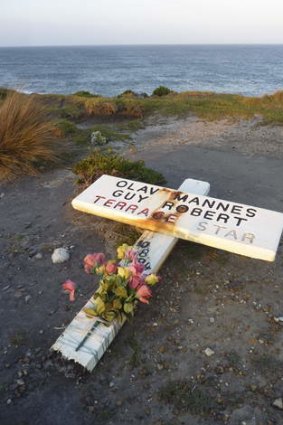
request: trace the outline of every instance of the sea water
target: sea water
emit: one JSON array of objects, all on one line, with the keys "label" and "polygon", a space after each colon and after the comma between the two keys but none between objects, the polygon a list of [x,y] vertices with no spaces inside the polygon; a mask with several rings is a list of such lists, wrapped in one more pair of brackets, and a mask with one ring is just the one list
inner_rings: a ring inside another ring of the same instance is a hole
[{"label": "sea water", "polygon": [[257,96],[283,89],[283,45],[143,45],[135,46],[126,46],[45,47],[0,48],[0,86],[13,88],[27,92],[68,94],[83,90],[107,96],[113,96],[129,89],[139,93],[151,94],[156,87],[163,85],[177,91],[209,91]]}]

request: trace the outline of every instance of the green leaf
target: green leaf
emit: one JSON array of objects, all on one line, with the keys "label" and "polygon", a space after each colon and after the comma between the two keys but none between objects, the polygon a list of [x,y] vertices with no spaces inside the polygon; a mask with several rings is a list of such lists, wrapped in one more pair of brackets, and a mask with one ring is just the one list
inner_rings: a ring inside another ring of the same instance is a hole
[{"label": "green leaf", "polygon": [[125,303],[124,306],[124,310],[126,314],[133,314],[134,308],[134,303]]},{"label": "green leaf", "polygon": [[116,316],[116,313],[113,311],[110,311],[106,312],[103,316],[105,319],[106,320],[110,322],[114,320]]},{"label": "green leaf", "polygon": [[98,315],[97,313],[94,309],[90,308],[84,308],[83,310],[88,317],[94,317]]},{"label": "green leaf", "polygon": [[95,298],[95,305],[96,313],[97,311],[98,315],[101,315],[105,310],[105,304],[101,298],[100,296],[99,298],[99,296]]},{"label": "green leaf", "polygon": [[128,296],[128,294],[126,288],[122,287],[123,286],[118,286],[118,287],[113,290],[113,291],[115,294],[117,296],[121,298],[127,298]]},{"label": "green leaf", "polygon": [[113,309],[116,310],[120,310],[122,308],[122,304],[120,300],[120,298],[119,300],[118,298],[114,300],[113,303]]},{"label": "green leaf", "polygon": [[106,281],[101,281],[99,285],[99,287],[96,292],[98,294],[102,295],[107,293],[110,289],[110,283]]}]

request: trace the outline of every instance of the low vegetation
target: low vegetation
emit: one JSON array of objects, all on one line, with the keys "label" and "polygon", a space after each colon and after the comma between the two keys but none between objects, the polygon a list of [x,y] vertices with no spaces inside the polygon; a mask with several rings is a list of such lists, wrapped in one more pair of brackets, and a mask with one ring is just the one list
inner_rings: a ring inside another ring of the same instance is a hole
[{"label": "low vegetation", "polygon": [[55,162],[58,158],[55,141],[54,128],[52,124],[46,120],[43,111],[34,98],[25,96],[18,93],[9,93],[5,98],[0,107],[0,179],[9,178],[22,174],[36,174],[38,165],[44,161]]},{"label": "low vegetation", "polygon": [[180,380],[178,381],[169,381],[160,389],[159,396],[161,402],[172,405],[174,411],[176,411],[184,413],[189,412],[194,415],[199,415],[208,416],[218,407],[214,397],[210,395],[210,393],[205,385],[197,385],[192,383],[187,380]]},{"label": "low vegetation", "polygon": [[[283,125],[283,91],[260,97],[246,97],[238,95],[220,94],[209,92],[189,92],[177,93],[164,86],[160,86],[154,90],[152,95],[140,94],[127,90],[117,97],[109,98],[103,97],[83,90],[72,95],[25,95],[0,87],[0,179],[7,178],[20,174],[35,173],[42,161],[56,161],[58,156],[55,140],[61,139],[69,141],[78,148],[89,146],[92,132],[100,132],[107,142],[124,141],[130,140],[132,132],[136,131],[143,126],[145,118],[156,115],[183,117],[192,114],[206,120],[231,119],[251,119],[256,117],[262,125],[266,124]],[[100,173],[121,173],[130,178],[148,181],[155,183],[160,178],[147,173],[141,164],[131,166],[126,162],[110,155],[108,160],[104,159],[97,152],[86,159],[84,165],[88,170],[83,170],[81,179],[86,182],[94,178]],[[70,152],[66,150],[65,156],[70,158]]]},{"label": "low vegetation", "polygon": [[78,177],[78,183],[84,186],[88,186],[94,181],[102,175],[105,174],[126,178],[153,184],[164,184],[166,179],[158,172],[146,167],[143,161],[130,161],[112,152],[102,152],[95,150],[89,156],[79,162],[75,165],[73,170]]},{"label": "low vegetation", "polygon": [[[246,97],[238,95],[210,93],[208,92],[191,92],[175,93],[166,88],[157,88],[154,95],[146,97],[140,97],[131,95],[111,98],[96,97],[80,98],[78,104],[78,98],[74,99],[74,104],[77,109],[76,114],[78,114],[78,109],[81,108],[81,114],[90,117],[99,117],[125,118],[133,120],[140,120],[153,114],[158,114],[168,116],[184,116],[189,114],[193,114],[207,120],[216,120],[225,118],[234,119],[250,119],[256,116],[261,118],[263,124],[283,124],[283,91],[273,94],[260,97]],[[72,109],[72,100],[69,99],[65,115]]]},{"label": "low vegetation", "polygon": [[167,94],[171,93],[171,90],[170,89],[164,86],[160,86],[154,90],[152,94],[154,95],[152,96],[160,96],[158,97],[169,95]]},{"label": "low vegetation", "polygon": [[79,91],[75,93],[74,92],[74,96],[87,97],[85,98],[94,97],[98,97],[98,95],[97,94],[93,94],[87,91]]},{"label": "low vegetation", "polygon": [[93,118],[112,119],[120,119],[136,121],[140,121],[153,114],[158,114],[166,116],[185,116],[189,114],[193,114],[207,120],[216,120],[225,118],[234,119],[250,119],[256,116],[261,118],[263,124],[283,124],[283,91],[279,91],[271,95],[267,95],[260,97],[249,97],[233,94],[224,94],[209,92],[187,92],[177,93],[172,91],[166,87],[161,86],[154,90],[152,96],[138,95],[129,90],[116,97],[108,98],[88,93],[84,95],[79,92],[74,95],[65,96],[61,95],[44,95],[38,96],[43,104],[47,106],[50,114],[57,118],[62,118],[72,120],[78,122],[83,119]]}]

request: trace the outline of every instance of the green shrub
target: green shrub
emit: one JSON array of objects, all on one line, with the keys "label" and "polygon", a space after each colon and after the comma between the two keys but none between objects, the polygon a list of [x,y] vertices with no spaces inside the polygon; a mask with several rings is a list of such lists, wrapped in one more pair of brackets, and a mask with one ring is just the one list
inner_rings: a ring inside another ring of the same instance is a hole
[{"label": "green shrub", "polygon": [[129,89],[125,91],[118,95],[118,98],[123,97],[137,97],[136,93],[133,91]]},{"label": "green shrub", "polygon": [[90,98],[88,97],[99,97],[97,94],[93,94],[87,91],[79,91],[73,94],[75,96]]},{"label": "green shrub", "polygon": [[172,92],[171,91],[170,89],[164,86],[160,86],[154,90],[152,94],[156,96],[165,96]]},{"label": "green shrub", "polygon": [[162,174],[145,166],[144,161],[130,161],[112,152],[102,153],[98,151],[93,151],[90,155],[76,164],[73,171],[79,178],[78,183],[87,186],[104,174],[136,180],[151,184],[162,184],[166,182]]},{"label": "green shrub", "polygon": [[59,120],[56,124],[56,127],[61,131],[63,136],[73,135],[77,133],[77,129],[76,125],[72,122],[66,119],[61,119],[63,120]]}]

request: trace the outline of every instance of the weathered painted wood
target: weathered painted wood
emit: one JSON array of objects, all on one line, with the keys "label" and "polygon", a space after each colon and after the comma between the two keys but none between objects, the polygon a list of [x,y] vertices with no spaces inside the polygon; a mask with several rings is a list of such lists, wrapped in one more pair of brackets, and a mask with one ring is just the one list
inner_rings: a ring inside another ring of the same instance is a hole
[{"label": "weathered painted wood", "polygon": [[193,194],[183,190],[179,191],[104,175],[71,202],[73,207],[79,210],[143,228],[165,234],[243,255],[268,261],[274,261],[283,227],[283,214],[268,210],[228,201]]},{"label": "weathered painted wood", "polygon": [[[79,313],[78,313],[70,324],[60,336],[51,348],[52,350],[60,352],[65,358],[76,361],[91,372],[109,346],[124,323],[114,321],[112,325],[107,327],[97,318],[88,318],[83,311],[85,307],[92,307],[91,298]],[[139,254],[139,260],[144,262],[147,273],[157,272],[177,241],[174,237],[156,233],[149,231],[145,231],[135,244]],[[183,191],[189,191],[196,194],[208,194],[210,186],[208,183],[190,179],[186,179],[179,189]]]}]

